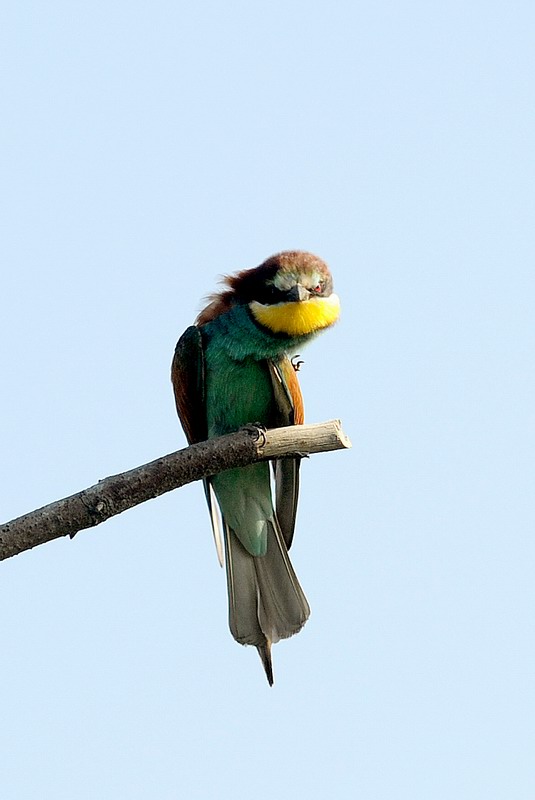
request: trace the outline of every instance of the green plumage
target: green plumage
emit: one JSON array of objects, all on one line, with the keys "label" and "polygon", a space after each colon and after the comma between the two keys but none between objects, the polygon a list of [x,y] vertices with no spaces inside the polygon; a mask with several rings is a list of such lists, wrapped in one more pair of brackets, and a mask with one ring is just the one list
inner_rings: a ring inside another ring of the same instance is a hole
[{"label": "green plumage", "polygon": [[[247,423],[258,422],[267,427],[274,426],[277,410],[275,406],[272,381],[265,358],[280,359],[287,352],[288,342],[263,333],[251,320],[246,307],[237,306],[228,313],[206,325],[204,331],[206,368],[205,381],[208,438],[236,430]],[[213,477],[212,483],[226,523],[232,529],[248,552],[255,556],[265,556],[267,545],[268,521],[273,522],[274,516],[269,475],[269,465],[256,464],[248,467],[227,471]]]}]

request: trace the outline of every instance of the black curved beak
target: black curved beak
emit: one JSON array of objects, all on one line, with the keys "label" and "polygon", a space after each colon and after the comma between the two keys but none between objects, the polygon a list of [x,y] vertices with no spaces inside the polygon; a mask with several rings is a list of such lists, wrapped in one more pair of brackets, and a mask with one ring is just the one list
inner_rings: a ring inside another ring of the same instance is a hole
[{"label": "black curved beak", "polygon": [[305,300],[309,298],[309,293],[307,289],[300,284],[295,284],[287,293],[288,301],[301,301]]}]

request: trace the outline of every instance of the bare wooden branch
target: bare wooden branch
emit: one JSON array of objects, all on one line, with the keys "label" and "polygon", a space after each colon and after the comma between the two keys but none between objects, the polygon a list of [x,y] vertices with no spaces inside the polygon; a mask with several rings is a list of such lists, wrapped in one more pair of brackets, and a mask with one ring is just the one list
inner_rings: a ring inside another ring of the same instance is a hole
[{"label": "bare wooden branch", "polygon": [[324,423],[263,430],[255,426],[249,426],[236,432],[193,445],[126,472],[103,479],[98,484],[6,523],[0,526],[0,561],[56,538],[75,535],[78,531],[93,527],[130,508],[186,484],[231,468],[239,467],[263,460],[293,455],[305,455],[350,447],[351,443],[342,430],[338,419]]},{"label": "bare wooden branch", "polygon": [[259,454],[266,458],[273,458],[282,457],[294,453],[299,453],[305,455],[339,449],[350,448],[352,443],[342,430],[340,420],[333,420],[328,422],[272,429],[264,432],[265,442],[258,441]]}]

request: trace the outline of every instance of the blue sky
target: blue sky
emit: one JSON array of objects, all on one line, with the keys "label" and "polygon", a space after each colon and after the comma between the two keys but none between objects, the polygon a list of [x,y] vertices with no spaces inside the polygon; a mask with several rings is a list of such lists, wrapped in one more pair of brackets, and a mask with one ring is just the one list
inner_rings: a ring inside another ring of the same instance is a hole
[{"label": "blue sky", "polygon": [[342,321],[305,350],[301,379],[309,422],[340,417],[354,444],[352,451],[315,456],[305,463],[293,561],[313,610],[304,632],[274,648],[275,686],[269,690],[255,651],[235,645],[227,629],[225,576],[218,567],[200,486],[190,486],[134,509],[96,529],[16,557],[1,565],[0,761],[3,797],[12,799],[337,798],[372,800],[531,800],[535,791],[533,571],[534,331],[533,4],[525,2],[257,2],[43,3],[7,0],[0,11],[2,222],[2,273],[0,437],[4,463],[0,493],[0,518],[6,520],[184,445],[174,409],[168,371],[175,342],[223,273],[255,265],[277,250],[308,248],[329,262],[343,309]]}]

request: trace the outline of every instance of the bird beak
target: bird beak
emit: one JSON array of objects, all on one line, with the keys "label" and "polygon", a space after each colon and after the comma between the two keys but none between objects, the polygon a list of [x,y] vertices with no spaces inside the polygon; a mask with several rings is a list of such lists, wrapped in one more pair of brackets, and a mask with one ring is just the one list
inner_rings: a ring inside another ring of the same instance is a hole
[{"label": "bird beak", "polygon": [[309,299],[309,293],[307,289],[300,284],[296,284],[287,292],[287,296],[289,301],[303,301]]}]

